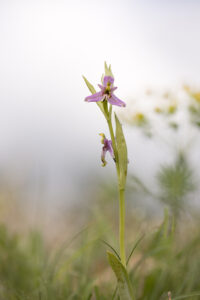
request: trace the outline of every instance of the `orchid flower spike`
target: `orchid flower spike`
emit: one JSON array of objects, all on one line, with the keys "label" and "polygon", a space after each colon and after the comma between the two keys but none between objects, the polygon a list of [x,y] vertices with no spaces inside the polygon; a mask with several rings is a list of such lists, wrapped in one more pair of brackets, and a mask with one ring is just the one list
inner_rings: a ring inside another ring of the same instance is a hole
[{"label": "orchid flower spike", "polygon": [[105,159],[106,152],[108,151],[113,159],[115,160],[114,153],[112,145],[112,141],[107,139],[103,133],[98,134],[102,137],[101,143],[103,144],[101,156],[102,165],[103,167],[106,166],[107,163]]},{"label": "orchid flower spike", "polygon": [[121,107],[125,107],[126,105],[124,102],[116,97],[113,92],[118,88],[116,87],[114,87],[114,78],[111,76],[104,76],[103,81],[103,85],[98,85],[100,88],[100,92],[98,92],[85,98],[85,101],[88,102],[92,102],[107,101],[112,105],[120,106]]}]

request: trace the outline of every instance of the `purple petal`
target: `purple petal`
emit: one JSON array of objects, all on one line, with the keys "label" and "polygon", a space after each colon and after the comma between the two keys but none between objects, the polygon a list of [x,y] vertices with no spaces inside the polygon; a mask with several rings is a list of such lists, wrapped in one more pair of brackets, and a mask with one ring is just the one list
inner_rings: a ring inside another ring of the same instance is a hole
[{"label": "purple petal", "polygon": [[103,85],[99,84],[98,83],[99,88],[103,91],[105,88]]},{"label": "purple petal", "polygon": [[112,95],[109,99],[108,97],[108,101],[110,104],[122,107],[125,107],[126,105],[123,101],[119,99],[113,94]]},{"label": "purple petal", "polygon": [[104,100],[101,98],[104,98],[104,96],[101,91],[99,92],[98,92],[87,97],[85,99],[86,102],[96,102]]},{"label": "purple petal", "polygon": [[102,151],[101,156],[102,166],[105,166],[107,163],[105,159],[106,153],[108,151],[113,159],[114,159],[114,153],[112,145],[112,141],[107,139],[108,138],[104,138],[103,142],[104,146],[102,147]]},{"label": "purple petal", "polygon": [[114,82],[114,78],[110,76],[104,76],[103,85],[105,88],[107,85],[109,81],[111,85],[112,86]]},{"label": "purple petal", "polygon": [[112,140],[108,141],[107,149],[112,157],[113,159],[114,157],[114,153],[112,145],[112,141],[110,141]]},{"label": "purple petal", "polygon": [[111,93],[112,93],[118,88],[116,87],[112,87],[111,89]]}]

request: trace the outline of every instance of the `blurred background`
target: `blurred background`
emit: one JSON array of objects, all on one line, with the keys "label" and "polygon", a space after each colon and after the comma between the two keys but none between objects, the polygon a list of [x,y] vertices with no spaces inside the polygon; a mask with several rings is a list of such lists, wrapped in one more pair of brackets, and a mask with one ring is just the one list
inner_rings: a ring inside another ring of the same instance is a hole
[{"label": "blurred background", "polygon": [[[106,125],[95,104],[86,104],[83,100],[89,93],[82,79],[83,74],[97,87],[103,72],[104,61],[112,65],[118,91],[117,95],[127,103],[127,108],[119,111],[125,116],[143,109],[150,115],[149,99],[145,99],[141,108],[144,91],[151,90],[164,94],[169,89],[178,94],[183,84],[198,86],[200,63],[198,57],[200,46],[198,36],[200,25],[200,1],[159,1],[155,0],[145,1],[34,1],[1,1],[0,5],[0,36],[1,40],[0,55],[0,97],[1,101],[0,118],[0,183],[20,192],[20,198],[24,198],[35,206],[32,212],[42,206],[54,207],[67,206],[80,201],[80,196],[96,184],[94,178],[103,178],[107,181],[114,171],[113,167],[110,174],[101,167],[100,158],[101,147],[98,132],[107,132]],[[160,145],[141,139],[134,128],[128,128],[124,125],[129,149],[130,171],[137,172],[148,180],[153,179],[155,170],[159,165],[173,159],[166,145]],[[157,126],[156,140],[160,136],[170,140],[163,128]],[[183,134],[189,144],[190,130]],[[153,100],[159,102],[160,95],[155,95]],[[186,127],[186,122],[183,115],[183,126]],[[184,99],[180,95],[180,103]]]},{"label": "blurred background", "polygon": [[[100,159],[101,149],[99,133],[103,132],[108,135],[106,124],[96,104],[84,102],[84,98],[90,94],[83,80],[82,74],[97,88],[104,70],[104,61],[112,65],[117,90],[115,94],[127,104],[126,108],[116,109],[123,126],[128,145],[129,167],[129,174],[127,182],[127,223],[135,227],[134,232],[141,232],[150,223],[153,229],[162,219],[164,207],[168,209],[170,218],[174,217],[181,222],[194,225],[199,216],[199,193],[200,163],[199,159],[200,135],[200,84],[199,79],[200,61],[199,57],[200,49],[199,31],[200,25],[200,2],[196,0],[177,0],[171,1],[145,0],[75,1],[63,0],[24,0],[12,1],[0,0],[0,7],[0,203],[0,221],[12,232],[26,232],[36,228],[43,233],[51,245],[55,241],[62,240],[97,220],[112,227],[117,226],[117,203],[115,166],[109,156],[107,168],[102,168]],[[108,224],[100,215],[107,210]]]},{"label": "blurred background", "polygon": [[[10,202],[19,201],[22,209],[29,214],[28,220],[34,224],[41,220],[41,211],[46,215],[44,223],[56,213],[60,213],[75,205],[84,204],[101,182],[109,183],[115,180],[113,164],[110,159],[108,167],[102,169],[100,159],[101,147],[99,133],[109,134],[104,120],[96,105],[85,103],[84,99],[89,93],[82,79],[83,73],[96,88],[103,72],[104,61],[112,65],[118,91],[117,95],[127,103],[127,107],[117,111],[123,123],[129,151],[129,168],[130,176],[135,176],[153,189],[157,189],[157,174],[165,164],[172,164],[177,158],[178,153],[182,153],[197,178],[199,174],[199,154],[198,111],[200,103],[198,92],[200,61],[198,57],[200,46],[198,36],[200,25],[200,1],[128,1],[1,1],[0,18],[0,35],[1,39],[0,56],[0,97],[1,101],[0,118],[0,185],[2,194],[9,192]],[[148,200],[145,207],[157,212],[158,202]],[[190,117],[192,113],[191,106],[193,110],[193,122]],[[193,202],[199,202],[196,195]]]}]

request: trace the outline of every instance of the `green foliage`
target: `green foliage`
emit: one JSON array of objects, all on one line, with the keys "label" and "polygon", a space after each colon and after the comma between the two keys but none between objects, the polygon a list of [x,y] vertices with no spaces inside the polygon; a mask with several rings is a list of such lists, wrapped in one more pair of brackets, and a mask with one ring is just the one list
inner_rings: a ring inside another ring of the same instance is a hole
[{"label": "green foliage", "polygon": [[188,110],[190,114],[190,117],[191,123],[199,128],[200,126],[200,102],[196,103],[193,103],[189,105]]},{"label": "green foliage", "polygon": [[125,300],[134,300],[133,292],[131,284],[129,278],[128,274],[125,268],[118,258],[113,254],[111,252],[107,252],[108,258],[108,260],[116,276],[118,285],[118,288],[120,299]]},{"label": "green foliage", "polygon": [[[173,296],[180,295],[189,294],[189,291],[198,291],[198,292],[194,298],[188,298],[197,300],[199,293],[199,280],[197,279],[200,273],[199,253],[197,254],[200,248],[200,238],[195,235],[192,239],[186,239],[187,241],[183,245],[178,232],[174,232],[174,226],[172,226],[173,222],[170,222],[169,214],[166,214],[163,224],[158,229],[152,236],[148,242],[147,242],[140,259],[134,267],[131,273],[131,280],[134,280],[137,287],[142,285],[142,289],[137,289],[136,299],[142,300],[146,299],[150,300],[159,299],[167,299],[167,291],[171,291]],[[192,258],[192,250],[194,255]],[[172,297],[172,299],[176,299],[176,297]],[[135,274],[137,271],[137,277]],[[190,235],[189,231],[187,234]]]},{"label": "green foliage", "polygon": [[120,183],[120,188],[123,189],[125,188],[127,173],[128,158],[127,157],[127,148],[126,143],[123,132],[122,126],[116,114],[115,113],[116,131],[116,141],[118,152],[118,156],[120,172],[120,178],[119,185]]},{"label": "green foliage", "polygon": [[[109,217],[113,212],[113,203],[105,202],[104,207],[106,214],[99,216],[93,211],[92,216],[96,221],[91,227],[80,232],[71,241],[65,242],[63,246],[50,248],[46,246],[44,240],[38,232],[31,232],[25,236],[10,233],[3,224],[0,228],[0,299],[13,300],[63,300],[67,299],[80,300],[108,300],[112,299],[119,300],[119,286],[114,294],[116,288],[114,277],[107,266],[105,255],[106,248],[111,249],[109,244],[101,243],[99,239],[109,240],[112,235],[109,228]],[[171,290],[172,300],[181,299],[198,300],[200,287],[199,283],[200,273],[200,230],[199,217],[193,217],[194,227],[186,226],[185,222],[179,223],[174,229],[174,221],[166,209],[163,223],[155,229],[149,229],[140,244],[136,238],[138,234],[131,228],[127,228],[127,237],[135,240],[134,252],[129,261],[129,282],[134,288],[135,300],[168,300],[167,292]],[[115,257],[120,270],[118,276],[126,277],[119,260]],[[128,220],[131,215],[127,214]]]},{"label": "green foliage", "polygon": [[169,205],[172,211],[177,216],[181,210],[184,206],[186,201],[187,196],[194,190],[195,186],[193,173],[187,162],[185,157],[183,153],[179,153],[175,162],[175,164],[169,166],[165,166],[161,167],[161,169],[158,174],[158,182],[161,189],[161,194],[160,199],[165,203]]},{"label": "green foliage", "polygon": [[32,233],[31,232],[25,246],[17,235],[10,236],[5,226],[1,225],[0,230],[0,277],[2,285],[0,292],[0,298],[3,299],[21,299],[24,294],[30,293],[31,290],[37,290],[39,286],[39,282],[42,278],[40,276],[40,272],[42,268],[44,274],[45,272],[46,258],[44,254],[44,248],[43,241],[40,236],[37,232]]}]

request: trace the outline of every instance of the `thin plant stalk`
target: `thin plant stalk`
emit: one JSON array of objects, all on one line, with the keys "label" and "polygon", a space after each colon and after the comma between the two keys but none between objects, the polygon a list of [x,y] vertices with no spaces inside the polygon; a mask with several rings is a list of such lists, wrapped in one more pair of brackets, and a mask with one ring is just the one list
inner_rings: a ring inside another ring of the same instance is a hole
[{"label": "thin plant stalk", "polygon": [[[108,126],[110,134],[111,140],[106,139],[104,134],[99,134],[103,137],[102,142],[103,146],[102,151],[102,166],[106,166],[105,154],[108,150],[115,162],[118,181],[119,201],[119,236],[120,256],[121,262],[125,268],[126,266],[125,241],[125,188],[125,184],[126,170],[122,167],[123,163],[122,163],[120,158],[123,153],[120,143],[123,143],[123,137],[122,142],[118,143],[115,138],[112,122],[112,105],[116,105],[120,107],[125,107],[126,105],[123,101],[117,98],[113,93],[116,88],[113,84],[114,84],[114,77],[111,70],[111,66],[108,67],[105,62],[105,76],[103,76],[101,85],[99,85],[101,91],[97,93],[94,88],[84,76],[85,82],[92,94],[84,99],[87,102],[96,102],[105,116]],[[116,132],[119,127],[116,122]],[[108,104],[110,105],[108,110]],[[120,133],[123,135],[123,132]]]},{"label": "thin plant stalk", "polygon": [[126,267],[126,260],[125,243],[125,195],[124,197],[125,190],[123,189],[119,189],[119,233],[120,251],[120,256],[122,264]]},{"label": "thin plant stalk", "polygon": [[117,149],[115,139],[114,134],[111,117],[111,113],[110,112],[110,116],[107,120],[108,125],[112,142],[115,155],[116,164],[116,168],[118,180],[118,184],[119,188],[118,187],[119,197],[119,240],[120,252],[120,256],[122,264],[126,267],[126,261],[125,242],[125,194],[124,196],[125,190],[120,187],[120,171],[118,157]]}]

